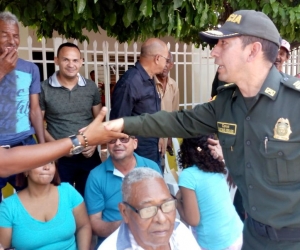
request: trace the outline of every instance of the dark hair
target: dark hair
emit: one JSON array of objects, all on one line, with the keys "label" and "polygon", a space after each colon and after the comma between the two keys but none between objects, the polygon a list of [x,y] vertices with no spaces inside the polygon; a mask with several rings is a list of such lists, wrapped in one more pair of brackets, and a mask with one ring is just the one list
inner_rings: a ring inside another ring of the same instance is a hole
[{"label": "dark hair", "polygon": [[60,50],[64,47],[68,47],[75,48],[80,52],[78,53],[81,53],[80,50],[77,45],[74,44],[69,42],[68,42],[61,44],[58,49],[57,52],[57,58],[59,55]]},{"label": "dark hair", "polygon": [[91,75],[96,72],[93,70],[91,72],[90,70],[90,75]]},{"label": "dark hair", "polygon": [[179,163],[180,167],[184,169],[195,165],[201,170],[205,172],[222,173],[226,174],[227,173],[224,162],[220,162],[212,157],[210,153],[210,148],[209,150],[208,145],[207,138],[213,138],[213,134],[208,136],[199,136],[195,138],[184,139],[180,147],[179,156]]},{"label": "dark hair", "polygon": [[[25,188],[28,186],[28,180],[24,173],[20,173],[16,175],[16,186],[20,187]],[[54,162],[50,162],[55,165],[55,173],[53,178],[51,182],[49,182],[55,186],[56,186],[60,185],[61,181],[56,165]]]},{"label": "dark hair", "polygon": [[278,45],[270,41],[260,38],[252,36],[242,35],[240,38],[244,47],[245,47],[250,44],[256,42],[258,42],[262,44],[262,49],[264,56],[266,59],[267,60],[273,64],[275,62],[278,52]]}]

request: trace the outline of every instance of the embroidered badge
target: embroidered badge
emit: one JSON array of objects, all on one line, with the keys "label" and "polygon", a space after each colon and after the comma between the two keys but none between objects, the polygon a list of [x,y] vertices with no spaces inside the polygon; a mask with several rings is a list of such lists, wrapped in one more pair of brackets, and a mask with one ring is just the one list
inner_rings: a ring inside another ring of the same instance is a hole
[{"label": "embroidered badge", "polygon": [[289,137],[292,132],[290,127],[290,123],[288,119],[283,118],[279,118],[275,125],[274,130],[274,138],[281,140],[289,141]]},{"label": "embroidered badge", "polygon": [[242,15],[235,14],[231,14],[226,21],[227,22],[231,22],[235,23],[240,24],[240,23],[242,19]]},{"label": "embroidered badge", "polygon": [[222,133],[233,135],[237,135],[236,134],[237,125],[235,124],[229,123],[217,122],[218,130],[221,134]]},{"label": "embroidered badge", "polygon": [[271,89],[268,87],[265,89],[265,93],[273,97],[276,93],[276,91]]}]

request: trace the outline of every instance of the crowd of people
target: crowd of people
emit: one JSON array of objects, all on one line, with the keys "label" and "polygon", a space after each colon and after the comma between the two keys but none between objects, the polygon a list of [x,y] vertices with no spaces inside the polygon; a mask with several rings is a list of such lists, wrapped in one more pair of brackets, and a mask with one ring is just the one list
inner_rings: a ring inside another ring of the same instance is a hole
[{"label": "crowd of people", "polygon": [[[202,249],[207,250],[300,249],[300,203],[299,196],[300,174],[298,170],[300,134],[296,117],[290,107],[299,101],[299,80],[282,72],[282,65],[290,56],[290,44],[281,38],[275,25],[265,14],[251,10],[241,10],[233,13],[219,29],[200,32],[200,39],[214,45],[211,54],[218,66],[217,75],[212,88],[214,92],[212,100],[189,110],[178,111],[179,96],[177,83],[168,75],[174,64],[172,54],[164,42],[153,37],[143,43],[139,61],[120,78],[113,91],[110,121],[103,122],[107,109],[101,107],[101,99],[96,84],[78,74],[82,60],[79,48],[71,43],[63,43],[58,49],[55,62],[59,70],[39,84],[39,72],[34,64],[18,58],[19,30],[17,17],[8,12],[0,12],[0,91],[1,95],[0,128],[0,184],[12,183],[18,192],[0,202],[0,249],[70,249],[91,250],[92,233],[97,236],[98,242],[94,249],[106,250],[145,249],[169,250]],[[178,154],[180,166],[183,170],[179,177],[179,191],[175,196],[171,194],[163,178],[162,158],[167,148],[172,148],[170,137],[184,137]],[[228,172],[237,186],[243,201],[244,214],[243,223],[232,203],[226,179]],[[98,144],[106,144],[110,156],[102,163],[97,148]],[[175,218],[177,209],[181,220]]]}]

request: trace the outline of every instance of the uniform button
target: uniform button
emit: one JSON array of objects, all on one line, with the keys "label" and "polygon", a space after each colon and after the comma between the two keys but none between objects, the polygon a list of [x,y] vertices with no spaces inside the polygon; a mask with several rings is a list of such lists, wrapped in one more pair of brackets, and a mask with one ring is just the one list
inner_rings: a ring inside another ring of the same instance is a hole
[{"label": "uniform button", "polygon": [[286,81],[290,78],[284,77],[283,80]]},{"label": "uniform button", "polygon": [[251,168],[251,163],[247,162],[249,163],[246,163],[246,167],[249,168]]},{"label": "uniform button", "polygon": [[246,143],[246,145],[250,146],[251,144],[250,140],[247,140]]},{"label": "uniform button", "polygon": [[246,119],[248,122],[250,120],[250,116],[247,116]]},{"label": "uniform button", "polygon": [[252,210],[255,211],[258,209],[254,206],[252,206]]},{"label": "uniform button", "polygon": [[250,188],[248,189],[253,189],[253,186],[251,185],[247,186]]},{"label": "uniform button", "polygon": [[283,152],[281,151],[279,151],[278,154],[278,156],[283,156]]},{"label": "uniform button", "polygon": [[221,143],[223,145],[225,145],[225,140],[222,140]]}]

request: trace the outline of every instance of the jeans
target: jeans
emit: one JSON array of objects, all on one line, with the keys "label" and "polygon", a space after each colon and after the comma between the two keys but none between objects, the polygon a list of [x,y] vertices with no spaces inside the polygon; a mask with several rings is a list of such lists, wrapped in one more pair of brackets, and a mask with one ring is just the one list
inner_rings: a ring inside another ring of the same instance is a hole
[{"label": "jeans", "polygon": [[74,155],[71,157],[63,157],[57,160],[57,165],[59,174],[62,182],[68,182],[84,197],[85,184],[89,174],[92,169],[101,164],[101,161],[98,150],[96,149],[93,155],[89,158],[84,157],[82,154]]}]

